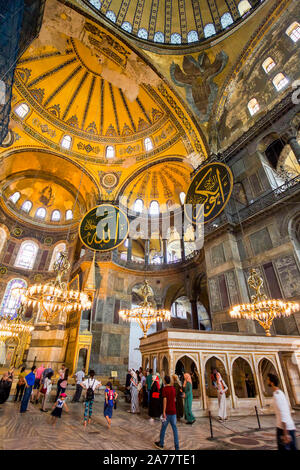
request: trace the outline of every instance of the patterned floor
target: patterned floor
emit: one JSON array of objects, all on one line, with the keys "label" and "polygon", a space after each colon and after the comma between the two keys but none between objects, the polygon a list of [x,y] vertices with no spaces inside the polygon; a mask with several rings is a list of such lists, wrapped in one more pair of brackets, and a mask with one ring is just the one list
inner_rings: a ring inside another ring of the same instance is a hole
[{"label": "patterned floor", "polygon": [[[51,427],[49,414],[41,413],[39,405],[30,404],[27,413],[19,414],[19,405],[9,401],[0,406],[0,450],[15,450],[36,449],[109,450],[120,449],[124,450],[139,449],[143,450],[154,449],[153,443],[159,436],[160,422],[156,421],[151,424],[148,419],[147,413],[143,410],[140,415],[133,415],[127,412],[129,406],[121,397],[118,409],[114,411],[112,426],[108,430],[103,413],[103,396],[97,396],[94,406],[93,421],[85,430],[82,424],[84,408],[82,403],[68,403],[69,413],[64,412],[62,418],[55,427]],[[275,449],[274,416],[265,416],[261,417],[262,430],[257,431],[257,422],[254,416],[247,417],[232,417],[224,425],[213,419],[214,439],[210,440],[209,424],[207,418],[199,418],[193,426],[188,426],[184,422],[178,424],[180,444],[180,449],[184,450],[211,449]],[[165,449],[174,449],[171,429],[168,429],[166,434]],[[300,411],[293,416],[297,424],[298,445],[300,443]]]}]

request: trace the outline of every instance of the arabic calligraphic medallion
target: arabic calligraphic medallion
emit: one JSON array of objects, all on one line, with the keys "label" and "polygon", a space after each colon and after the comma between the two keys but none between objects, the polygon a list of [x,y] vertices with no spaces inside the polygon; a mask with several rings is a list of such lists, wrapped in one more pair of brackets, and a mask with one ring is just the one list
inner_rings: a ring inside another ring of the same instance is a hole
[{"label": "arabic calligraphic medallion", "polygon": [[212,220],[220,214],[227,204],[230,198],[233,186],[233,176],[229,167],[223,163],[213,162],[202,167],[193,179],[189,187],[185,201],[185,209],[187,217],[193,222],[198,223],[206,223]]},{"label": "arabic calligraphic medallion", "polygon": [[95,207],[85,214],[79,226],[79,235],[82,242],[86,247],[96,251],[110,251],[117,247],[126,240],[129,230],[129,222],[125,213],[116,206],[109,204],[102,204]]}]

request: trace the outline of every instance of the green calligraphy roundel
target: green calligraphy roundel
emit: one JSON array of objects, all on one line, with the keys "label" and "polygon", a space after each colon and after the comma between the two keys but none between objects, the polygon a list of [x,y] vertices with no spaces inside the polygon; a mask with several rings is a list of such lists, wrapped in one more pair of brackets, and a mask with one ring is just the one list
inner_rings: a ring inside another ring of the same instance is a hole
[{"label": "green calligraphy roundel", "polygon": [[197,173],[193,179],[189,187],[185,201],[185,212],[190,221],[200,223],[206,223],[212,220],[220,214],[227,204],[230,198],[233,187],[233,176],[229,167],[223,163],[213,162],[202,167]]},{"label": "green calligraphy roundel", "polygon": [[129,222],[125,213],[116,206],[109,204],[102,204],[95,207],[85,214],[79,226],[79,235],[83,244],[90,249],[97,251],[110,251],[122,244],[127,237],[129,230]]}]

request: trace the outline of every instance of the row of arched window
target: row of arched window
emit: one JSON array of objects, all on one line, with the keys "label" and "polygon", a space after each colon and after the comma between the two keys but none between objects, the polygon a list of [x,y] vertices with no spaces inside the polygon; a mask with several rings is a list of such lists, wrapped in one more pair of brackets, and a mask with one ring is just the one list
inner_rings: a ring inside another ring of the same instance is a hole
[{"label": "row of arched window", "polygon": [[[149,215],[159,215],[160,211],[160,206],[158,202],[159,201],[154,200],[150,202],[149,211]],[[144,205],[143,200],[139,198],[138,200],[137,198],[133,206],[133,210],[138,213],[142,213],[144,209]],[[180,201],[183,206],[184,203],[186,194],[184,192],[180,192],[179,197]],[[173,205],[173,201],[167,201],[166,205],[168,206],[168,207]]]},{"label": "row of arched window", "polygon": [[[43,207],[41,207],[36,210],[34,217],[41,219],[45,219],[47,214],[47,210]],[[33,206],[33,203],[29,200],[25,200],[22,205],[21,208],[25,213],[29,214]],[[61,220],[61,212],[56,209],[52,211],[51,217],[51,221],[57,222]],[[19,200],[21,196],[20,192],[17,191],[10,196],[9,199],[12,203],[16,204],[18,200]],[[69,208],[65,213],[65,220],[69,220],[73,219],[73,211]]]},{"label": "row of arched window", "polygon": [[[221,16],[220,20],[222,28],[225,29],[229,26],[234,23],[234,21],[230,13],[226,12]],[[247,13],[251,9],[251,5],[248,0],[241,0],[238,5],[238,9],[241,17]],[[216,30],[213,23],[205,24],[204,31],[204,37],[207,38],[216,34]],[[196,42],[200,39],[196,30],[190,30],[187,36],[188,43]],[[172,44],[181,44],[182,38],[180,34],[176,32],[171,35],[170,42]],[[164,33],[158,30],[154,35],[154,42],[161,43],[165,43]],[[121,28],[126,32],[131,33],[133,27],[131,23],[127,21],[125,21],[121,24]],[[140,28],[137,33],[137,37],[147,40],[148,38],[148,31],[144,28]],[[116,21],[116,14],[111,10],[106,12],[106,17],[111,21],[115,23]],[[100,0],[89,0],[92,5],[99,9],[101,8],[101,4]]]}]

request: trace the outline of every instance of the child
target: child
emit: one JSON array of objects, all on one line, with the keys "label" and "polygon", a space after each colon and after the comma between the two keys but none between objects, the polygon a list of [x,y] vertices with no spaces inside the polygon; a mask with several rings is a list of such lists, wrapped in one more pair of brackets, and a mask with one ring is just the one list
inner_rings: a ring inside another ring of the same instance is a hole
[{"label": "child", "polygon": [[110,428],[112,416],[114,404],[114,400],[116,400],[118,396],[118,394],[112,389],[112,385],[109,381],[106,385],[105,395],[104,408],[104,417],[106,418],[108,425]]},{"label": "child", "polygon": [[46,405],[47,400],[50,395],[52,387],[52,380],[53,372],[49,372],[46,376],[41,387],[40,393],[43,395],[42,406],[42,407],[40,410],[44,412],[47,412]]},{"label": "child", "polygon": [[69,411],[69,410],[65,402],[65,398],[68,396],[64,393],[63,392],[55,403],[53,407],[53,410],[51,414],[52,418],[52,425],[54,425],[55,426],[57,418],[61,418],[62,410],[64,406],[67,412]]}]

